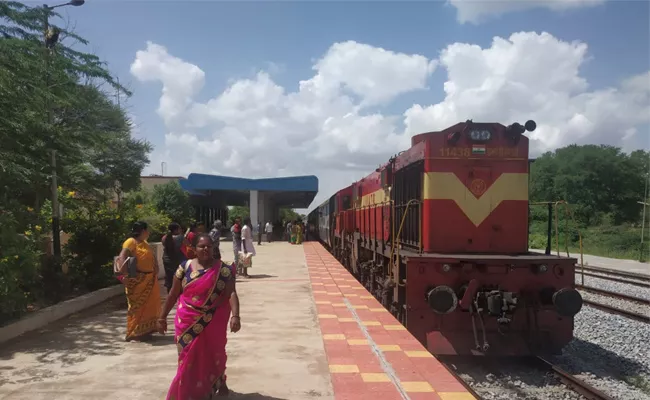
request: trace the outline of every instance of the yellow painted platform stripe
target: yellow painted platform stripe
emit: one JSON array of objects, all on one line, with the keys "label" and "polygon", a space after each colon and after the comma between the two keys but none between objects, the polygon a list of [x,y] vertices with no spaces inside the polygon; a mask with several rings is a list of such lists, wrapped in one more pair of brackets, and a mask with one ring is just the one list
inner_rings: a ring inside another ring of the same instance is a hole
[{"label": "yellow painted platform stripe", "polygon": [[423,196],[424,200],[454,200],[459,207],[472,222],[476,226],[480,225],[503,200],[515,200],[528,201],[528,173],[505,173],[498,177],[482,196],[477,199],[455,173],[447,172],[426,172],[424,176]]}]

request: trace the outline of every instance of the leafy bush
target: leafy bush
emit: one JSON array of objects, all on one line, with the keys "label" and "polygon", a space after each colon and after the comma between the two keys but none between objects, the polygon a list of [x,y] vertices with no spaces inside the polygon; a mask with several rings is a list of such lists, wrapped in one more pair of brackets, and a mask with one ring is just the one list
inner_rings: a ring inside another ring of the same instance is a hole
[{"label": "leafy bush", "polygon": [[0,297],[2,301],[2,307],[0,307],[0,325],[4,325],[8,321],[21,315],[26,309],[29,303],[34,301],[39,295],[40,282],[39,269],[41,252],[39,248],[40,237],[39,232],[41,226],[35,225],[31,229],[19,235],[17,220],[12,212],[0,210]]},{"label": "leafy bush", "polygon": [[80,207],[66,212],[62,222],[62,230],[72,233],[64,249],[64,260],[68,268],[68,278],[72,287],[83,290],[95,290],[116,283],[112,273],[112,267],[113,257],[117,255],[130,230],[130,225],[121,214],[119,210],[110,208],[105,203],[91,207]]},{"label": "leafy bush", "polygon": [[121,208],[127,221],[132,224],[138,221],[143,221],[147,222],[150,234],[148,242],[155,242],[160,241],[167,230],[168,226],[172,221],[170,217],[158,211],[155,206],[152,199],[152,193],[145,191],[137,191],[128,195],[123,203]]},{"label": "leafy bush", "polygon": [[192,208],[190,205],[189,194],[183,190],[177,181],[173,181],[166,184],[156,185],[153,190],[151,197],[152,204],[159,213],[166,216],[173,221],[186,226],[190,221],[192,213]]}]

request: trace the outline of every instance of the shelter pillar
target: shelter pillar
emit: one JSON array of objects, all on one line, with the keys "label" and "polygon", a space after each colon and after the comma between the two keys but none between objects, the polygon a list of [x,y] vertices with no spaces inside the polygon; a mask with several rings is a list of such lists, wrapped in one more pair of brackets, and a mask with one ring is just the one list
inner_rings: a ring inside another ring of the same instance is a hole
[{"label": "shelter pillar", "polygon": [[259,197],[260,193],[256,190],[251,190],[250,192],[249,205],[251,224],[255,225],[259,217]]}]

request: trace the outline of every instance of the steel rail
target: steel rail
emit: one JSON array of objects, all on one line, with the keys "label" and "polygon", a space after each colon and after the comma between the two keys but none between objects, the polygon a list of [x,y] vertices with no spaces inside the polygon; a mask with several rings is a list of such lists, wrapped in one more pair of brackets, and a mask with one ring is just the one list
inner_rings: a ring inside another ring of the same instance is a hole
[{"label": "steel rail", "polygon": [[584,266],[582,267],[577,267],[575,272],[579,274],[580,272],[580,268],[582,268],[586,271],[598,272],[617,276],[631,278],[643,281],[647,281],[650,282],[650,275],[647,274],[637,273],[606,268],[593,266]]},{"label": "steel rail", "polygon": [[597,389],[584,381],[567,372],[555,365],[551,362],[541,357],[537,357],[536,360],[544,366],[549,369],[558,377],[560,381],[570,389],[580,394],[589,400],[614,400],[613,398]]},{"label": "steel rail", "polygon": [[587,272],[581,273],[583,272],[575,271],[576,275],[581,275],[599,278],[605,280],[627,284],[646,288],[650,288],[650,284],[642,281],[637,280],[635,281],[628,279],[612,276],[602,275],[602,273],[595,273]]},{"label": "steel rail", "polygon": [[575,288],[581,290],[593,293],[625,300],[638,303],[650,305],[650,300],[643,298],[622,293],[618,292],[611,291],[590,286],[584,286],[576,283]]},{"label": "steel rail", "polygon": [[607,305],[605,304],[583,299],[583,303],[597,309],[614,314],[623,316],[628,318],[633,319],[646,323],[650,323],[650,316]]}]

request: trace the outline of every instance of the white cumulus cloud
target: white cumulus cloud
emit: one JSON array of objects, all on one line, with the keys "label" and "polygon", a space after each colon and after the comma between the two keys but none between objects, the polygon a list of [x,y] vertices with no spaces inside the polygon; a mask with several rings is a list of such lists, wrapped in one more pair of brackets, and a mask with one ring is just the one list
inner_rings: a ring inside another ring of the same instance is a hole
[{"label": "white cumulus cloud", "polygon": [[[232,82],[227,89],[204,103],[195,99],[204,86],[205,74],[201,68],[169,54],[163,46],[148,42],[146,49],[137,52],[130,71],[138,80],[161,82],[162,90],[158,112],[166,125],[165,148],[156,150],[152,157],[152,166],[166,160],[170,174],[186,175],[196,172],[253,177],[317,174],[321,188],[317,201],[368,173],[390,156],[408,147],[412,135],[426,131],[438,130],[465,120],[511,123],[534,119],[539,128],[531,134],[533,152],[540,152],[573,143],[602,143],[635,147],[648,146],[647,125],[650,120],[650,72],[631,77],[615,87],[593,90],[579,71],[588,56],[587,43],[562,41],[547,33],[521,32],[506,38],[496,37],[488,48],[466,43],[454,43],[441,50],[439,59],[433,60],[422,55],[401,53],[350,41],[334,44],[313,66],[314,76],[299,82],[297,91],[288,91],[276,83],[267,72],[261,71],[249,78]],[[414,104],[400,115],[377,111],[397,97],[418,90],[444,91],[445,98],[437,104]],[[437,68],[448,76],[444,86],[428,88],[429,78]]]},{"label": "white cumulus cloud", "polygon": [[580,8],[597,6],[604,3],[606,0],[448,0],[448,4],[450,4],[457,9],[457,20],[461,23],[479,23],[491,18],[507,13],[537,8],[543,8],[558,12],[566,11]]}]

